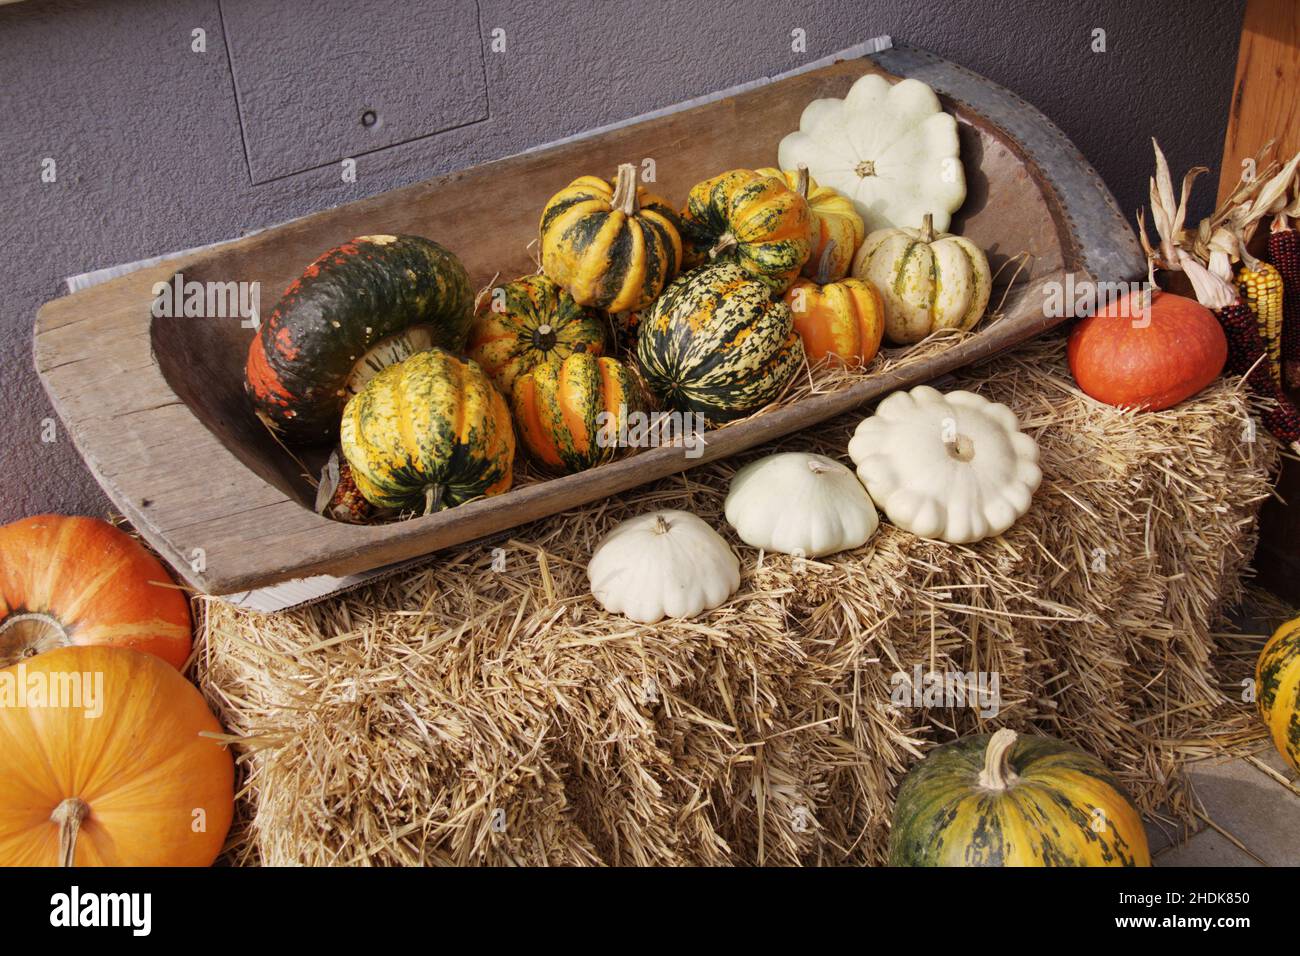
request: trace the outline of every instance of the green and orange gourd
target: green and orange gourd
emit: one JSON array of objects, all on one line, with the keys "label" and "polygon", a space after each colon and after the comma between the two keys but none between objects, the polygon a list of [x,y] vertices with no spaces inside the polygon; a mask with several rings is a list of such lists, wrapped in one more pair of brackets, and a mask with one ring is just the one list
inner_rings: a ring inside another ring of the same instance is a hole
[{"label": "green and orange gourd", "polygon": [[632,413],[646,410],[641,389],[631,371],[616,359],[578,351],[563,360],[539,364],[515,381],[511,406],[519,439],[532,458],[548,471],[571,474],[612,460],[619,454],[619,439]]},{"label": "green and orange gourd", "polygon": [[1295,770],[1300,771],[1300,617],[1282,624],[1266,644],[1257,661],[1256,670],[1256,700],[1262,718],[1278,751]]},{"label": "green and orange gourd", "polygon": [[320,255],[288,288],[249,345],[244,386],[256,414],[284,442],[305,445],[325,443],[336,437],[343,407],[378,371],[426,348],[437,347],[459,352],[464,348],[473,312],[473,293],[467,273],[455,255],[433,241],[412,235],[370,235],[358,237]]},{"label": "green and orange gourd", "polygon": [[510,396],[517,377],[546,362],[562,360],[579,351],[599,356],[604,351],[605,322],[597,311],[578,305],[569,293],[545,275],[535,274],[522,277],[489,290],[480,298],[470,332],[467,355],[487,373],[503,396]]}]

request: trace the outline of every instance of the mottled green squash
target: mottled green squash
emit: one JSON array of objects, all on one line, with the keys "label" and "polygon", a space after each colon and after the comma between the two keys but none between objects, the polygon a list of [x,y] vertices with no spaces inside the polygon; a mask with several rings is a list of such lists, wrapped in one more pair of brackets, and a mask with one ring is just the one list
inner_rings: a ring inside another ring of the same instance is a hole
[{"label": "mottled green squash", "polygon": [[433,241],[410,235],[369,235],[353,239],[321,255],[289,287],[252,340],[246,366],[246,391],[256,412],[286,443],[315,444],[331,440],[337,433],[343,406],[378,370],[423,349],[438,347],[461,351],[472,319],[473,293],[467,273],[456,256]]},{"label": "mottled green squash", "polygon": [[501,494],[511,486],[515,439],[506,402],[475,362],[462,362],[440,348],[420,352],[379,372],[346,404],[339,441],[359,491],[374,507],[426,514],[480,497]]},{"label": "mottled green squash", "polygon": [[804,361],[804,350],[788,306],[772,300],[770,287],[736,264],[708,265],[682,276],[670,284],[640,324],[637,346],[638,362],[647,385],[670,409],[700,413],[711,423],[724,423],[750,414],[775,400]]},{"label": "mottled green squash", "polygon": [[504,396],[510,396],[516,379],[541,363],[562,360],[578,351],[598,355],[604,351],[605,320],[599,312],[578,305],[569,293],[545,275],[527,275],[489,290],[479,299],[466,353],[485,370]]},{"label": "mottled green squash", "polygon": [[578,352],[561,361],[541,363],[515,381],[512,406],[520,440],[534,460],[550,471],[571,473],[613,460],[619,452],[618,438],[631,413],[646,410],[640,389],[630,370],[616,359]]},{"label": "mottled green squash", "polygon": [[680,219],[687,269],[711,262],[737,264],[772,287],[778,296],[789,288],[809,258],[812,245],[812,218],[807,201],[778,176],[764,175],[752,170],[737,169],[697,184],[690,192]]},{"label": "mottled green squash", "polygon": [[1300,618],[1296,618],[1279,627],[1262,651],[1257,661],[1256,674],[1257,705],[1277,749],[1292,767],[1300,772]]},{"label": "mottled green squash", "polygon": [[907,775],[897,796],[890,838],[890,864],[897,866],[1150,866],[1146,835],[1139,814],[1100,760],[1046,736],[1021,736],[1005,728],[993,734],[966,737],[935,749]]}]

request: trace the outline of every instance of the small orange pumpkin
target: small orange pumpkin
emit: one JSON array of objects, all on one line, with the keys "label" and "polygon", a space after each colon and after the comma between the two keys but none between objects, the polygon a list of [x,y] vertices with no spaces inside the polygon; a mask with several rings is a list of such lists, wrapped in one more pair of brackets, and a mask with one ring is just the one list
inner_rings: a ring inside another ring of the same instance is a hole
[{"label": "small orange pumpkin", "polygon": [[102,644],[129,647],[158,656],[179,669],[190,653],[192,633],[188,597],[174,585],[164,566],[135,539],[110,524],[94,518],[46,515],[31,517],[0,527],[0,666],[61,646]]},{"label": "small orange pumpkin", "polygon": [[1196,300],[1156,289],[1149,297],[1145,290],[1135,291],[1078,322],[1069,337],[1067,352],[1069,366],[1077,384],[1089,396],[1107,404],[1150,411],[1164,410],[1198,394],[1219,376],[1227,362],[1228,350],[1225,332],[1211,311]]},{"label": "small orange pumpkin", "polygon": [[0,866],[209,866],[221,852],[233,815],[234,767],[232,755],[220,742],[201,735],[223,732],[197,689],[160,658],[119,647],[70,645],[0,670],[0,750],[6,766],[0,777]]},{"label": "small orange pumpkin", "polygon": [[798,279],[783,297],[793,314],[795,329],[801,338],[810,364],[815,364],[827,356],[833,356],[843,364],[866,365],[875,357],[881,344],[884,328],[883,302],[879,292],[869,280],[849,279],[819,285],[806,279]]}]

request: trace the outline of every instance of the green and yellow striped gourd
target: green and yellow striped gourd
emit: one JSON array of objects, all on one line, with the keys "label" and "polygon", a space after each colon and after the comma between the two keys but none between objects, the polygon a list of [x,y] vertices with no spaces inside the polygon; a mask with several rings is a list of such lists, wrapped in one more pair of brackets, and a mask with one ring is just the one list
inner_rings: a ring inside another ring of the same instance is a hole
[{"label": "green and yellow striped gourd", "polygon": [[890,864],[897,866],[944,866],[969,867],[1150,866],[1146,835],[1138,813],[1101,761],[1050,737],[1021,735],[1004,728],[991,735],[970,736],[936,748],[906,776],[897,797],[890,838]]},{"label": "green and yellow striped gourd", "polygon": [[539,242],[543,272],[571,293],[577,304],[617,312],[640,309],[651,303],[681,268],[682,244],[675,213],[663,200],[636,185],[636,166],[623,164],[613,182],[592,176],[581,176],[550,199],[541,216]]},{"label": "green and yellow striped gourd", "polygon": [[460,361],[442,349],[430,349],[380,371],[346,404],[340,432],[340,443],[359,491],[375,507],[426,514],[482,496],[501,494],[511,486],[515,440],[507,403],[476,363]]},{"label": "green and yellow striped gourd", "polygon": [[537,365],[551,360],[561,360],[578,351],[599,355],[604,351],[605,325],[600,313],[578,305],[569,293],[545,275],[526,275],[493,288],[480,298],[470,332],[467,355],[487,373],[503,396],[510,396],[516,379]]},{"label": "green and yellow striped gourd", "polygon": [[1276,747],[1292,767],[1300,772],[1300,617],[1281,625],[1265,646],[1257,661],[1256,672],[1257,705]]},{"label": "green and yellow striped gourd", "polygon": [[697,184],[690,192],[680,219],[688,269],[707,263],[735,263],[770,285],[774,294],[782,294],[793,282],[810,257],[813,224],[808,202],[787,184],[785,178],[743,169],[736,169]]}]

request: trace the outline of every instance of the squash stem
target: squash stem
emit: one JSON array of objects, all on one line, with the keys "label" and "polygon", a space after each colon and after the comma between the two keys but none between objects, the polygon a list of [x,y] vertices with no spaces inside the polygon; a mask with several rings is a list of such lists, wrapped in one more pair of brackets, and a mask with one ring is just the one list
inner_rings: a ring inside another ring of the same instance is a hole
[{"label": "squash stem", "polygon": [[928,244],[933,241],[935,235],[933,224],[933,214],[927,212],[923,218],[923,222],[921,230],[921,241]]},{"label": "squash stem", "polygon": [[70,645],[72,640],[64,625],[50,614],[36,612],[26,612],[10,615],[0,622],[0,668],[46,651]]},{"label": "squash stem", "polygon": [[825,285],[830,281],[829,270],[829,264],[836,248],[836,241],[830,238],[820,258],[817,269],[817,285]]},{"label": "squash stem", "polygon": [[59,826],[59,866],[70,867],[74,865],[76,845],[82,823],[90,813],[90,806],[78,797],[71,797],[62,801],[51,813],[50,819]]},{"label": "squash stem", "polygon": [[734,234],[729,231],[721,236],[716,244],[709,250],[708,255],[710,259],[714,259],[719,254],[739,244]]},{"label": "squash stem", "polygon": [[611,203],[612,208],[621,212],[630,217],[637,212],[636,166],[629,163],[619,165],[614,194]]},{"label": "squash stem", "polygon": [[979,784],[982,788],[995,791],[1004,791],[1014,784],[1018,778],[1010,766],[1010,752],[1018,737],[1016,732],[1006,727],[995,732],[990,739],[986,748],[984,764],[979,776]]},{"label": "squash stem", "polygon": [[962,434],[958,434],[951,439],[946,439],[944,443],[945,449],[951,458],[959,461],[966,462],[973,459],[975,451],[973,443],[970,438]]},{"label": "squash stem", "polygon": [[654,532],[660,534],[668,533],[670,527],[662,514],[656,516]]},{"label": "squash stem", "polygon": [[446,485],[442,483],[436,484],[425,486],[425,509],[424,514],[428,515],[440,510],[446,491]]},{"label": "squash stem", "polygon": [[810,175],[806,164],[800,163],[797,168],[798,174],[796,189],[798,195],[806,200],[808,195]]}]

